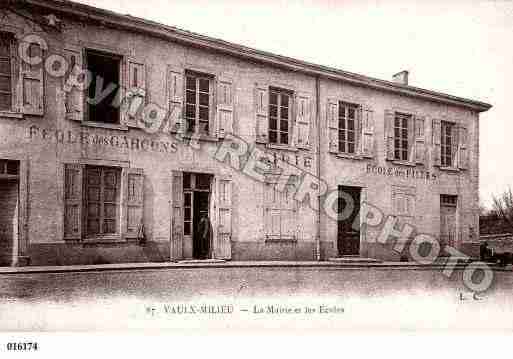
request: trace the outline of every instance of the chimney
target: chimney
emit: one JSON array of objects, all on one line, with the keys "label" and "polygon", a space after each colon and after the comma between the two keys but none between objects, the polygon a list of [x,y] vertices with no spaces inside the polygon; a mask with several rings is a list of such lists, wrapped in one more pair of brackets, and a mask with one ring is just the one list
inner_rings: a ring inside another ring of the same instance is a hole
[{"label": "chimney", "polygon": [[393,75],[392,80],[393,78],[393,82],[398,83],[404,85],[408,85],[408,79],[409,73],[407,70],[403,70],[405,71],[402,71]]}]

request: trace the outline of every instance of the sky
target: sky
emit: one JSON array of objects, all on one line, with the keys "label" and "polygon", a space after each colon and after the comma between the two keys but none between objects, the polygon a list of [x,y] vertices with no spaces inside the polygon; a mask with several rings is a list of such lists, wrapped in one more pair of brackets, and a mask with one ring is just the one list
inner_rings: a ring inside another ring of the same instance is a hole
[{"label": "sky", "polygon": [[410,70],[410,85],[491,103],[493,108],[480,116],[480,195],[483,205],[490,207],[492,195],[501,193],[513,183],[513,165],[508,158],[513,147],[508,133],[513,133],[513,125],[508,116],[508,95],[513,92],[513,0],[478,1],[466,0],[433,0],[429,2],[383,1],[327,1],[300,1],[170,0],[74,0],[82,3],[144,18],[232,42],[271,52],[374,77],[389,80],[393,74],[402,70]]}]

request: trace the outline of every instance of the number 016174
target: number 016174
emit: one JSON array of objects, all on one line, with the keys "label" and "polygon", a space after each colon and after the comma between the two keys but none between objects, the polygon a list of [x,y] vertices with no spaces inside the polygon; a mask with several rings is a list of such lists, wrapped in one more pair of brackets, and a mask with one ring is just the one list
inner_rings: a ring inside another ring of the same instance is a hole
[{"label": "number 016174", "polygon": [[8,351],[36,351],[40,348],[39,347],[37,342],[10,342],[6,344],[7,350]]}]

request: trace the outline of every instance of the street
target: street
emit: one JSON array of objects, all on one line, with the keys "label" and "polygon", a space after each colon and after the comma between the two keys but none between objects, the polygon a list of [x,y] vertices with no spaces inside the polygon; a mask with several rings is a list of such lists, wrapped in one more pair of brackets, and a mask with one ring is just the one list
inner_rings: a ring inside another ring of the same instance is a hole
[{"label": "street", "polygon": [[62,273],[0,274],[0,330],[120,330],[127,329],[264,328],[274,329],[291,328],[319,329],[328,328],[351,329],[384,328],[407,329],[412,327],[429,329],[484,328],[513,329],[513,274],[510,270],[494,270],[494,283],[488,291],[475,295],[464,287],[461,269],[456,269],[450,279],[443,276],[440,269],[301,267],[220,267],[214,268],[184,268]]}]

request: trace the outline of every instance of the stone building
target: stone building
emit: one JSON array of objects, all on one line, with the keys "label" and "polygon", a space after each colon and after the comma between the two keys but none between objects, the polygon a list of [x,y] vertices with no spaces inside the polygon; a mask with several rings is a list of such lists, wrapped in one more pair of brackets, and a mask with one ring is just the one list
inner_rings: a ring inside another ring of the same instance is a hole
[{"label": "stone building", "polygon": [[408,72],[397,73],[393,81],[379,80],[252,49],[137,18],[62,0],[7,1],[1,10],[0,53],[0,256],[1,265],[47,265],[178,260],[204,258],[243,260],[322,260],[349,255],[391,260],[410,256],[377,239],[386,224],[366,223],[364,205],[379,209],[385,218],[394,218],[396,230],[409,223],[415,230],[400,241],[409,242],[417,232],[430,234],[440,242],[458,248],[478,234],[479,113],[491,108],[488,104],[408,86]]}]

